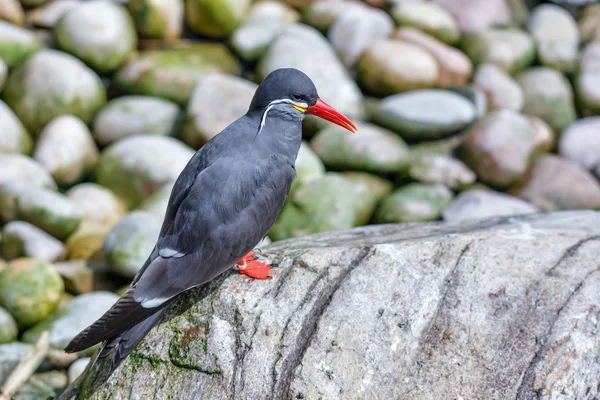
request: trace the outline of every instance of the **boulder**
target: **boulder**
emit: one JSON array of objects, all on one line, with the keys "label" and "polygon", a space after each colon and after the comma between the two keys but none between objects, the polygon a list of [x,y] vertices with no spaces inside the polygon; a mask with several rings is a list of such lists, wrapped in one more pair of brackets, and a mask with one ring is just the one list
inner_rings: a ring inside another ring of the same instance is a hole
[{"label": "boulder", "polygon": [[412,183],[398,189],[383,199],[375,215],[375,221],[380,224],[393,223],[400,223],[430,221],[438,219],[441,215],[443,210],[452,202],[453,194],[446,186],[439,184],[430,184]]},{"label": "boulder", "polygon": [[210,36],[221,37],[230,35],[244,20],[252,2],[251,0],[189,0],[185,2],[185,15],[187,24],[195,31],[204,35]]},{"label": "boulder", "polygon": [[447,11],[435,3],[420,1],[401,1],[394,6],[391,10],[391,14],[398,25],[416,28],[427,33],[448,44],[455,44],[460,38],[460,29],[458,24],[454,17]]},{"label": "boulder", "polygon": [[490,190],[473,189],[460,193],[452,203],[443,212],[443,219],[446,221],[461,221],[469,219],[476,219],[532,213],[540,211],[539,209],[526,201],[520,199],[503,193]]},{"label": "boulder", "polygon": [[558,144],[559,154],[564,157],[582,166],[587,169],[591,169],[600,162],[600,116],[584,118],[576,121],[565,130],[560,137]]},{"label": "boulder", "polygon": [[66,258],[67,252],[65,246],[58,240],[42,230],[31,224],[21,221],[12,221],[2,227],[0,239],[0,256],[9,259],[13,259],[23,257],[30,257],[45,261],[52,262]]},{"label": "boulder", "polygon": [[57,186],[51,175],[45,170],[43,166],[31,158],[20,154],[0,154],[0,185],[12,182],[15,183],[21,183],[25,182],[32,186],[53,190],[57,190]]},{"label": "boulder", "polygon": [[30,154],[33,147],[33,141],[29,134],[21,122],[10,108],[4,102],[0,100],[0,130],[2,134],[0,138],[0,154],[13,153],[19,153]]},{"label": "boulder", "polygon": [[132,0],[128,2],[128,8],[134,18],[138,32],[145,37],[164,39],[171,39],[178,38],[181,34],[183,29],[184,9],[184,0]]},{"label": "boulder", "polygon": [[0,21],[0,59],[9,67],[14,67],[20,63],[42,47],[41,43],[34,33],[24,28],[16,26],[5,21]]},{"label": "boulder", "polygon": [[600,114],[600,39],[588,44],[581,53],[579,66],[576,74],[575,89],[579,106],[583,109],[584,113]]},{"label": "boulder", "polygon": [[30,23],[37,27],[48,29],[52,29],[60,19],[70,11],[82,4],[79,0],[63,0],[59,1],[53,1],[45,4],[32,10],[27,13],[27,18]]},{"label": "boulder", "polygon": [[[8,311],[1,307],[0,308],[0,345],[6,343],[11,342],[17,339],[18,334],[18,330],[17,325],[15,320],[12,316]],[[0,361],[5,362],[1,358]],[[0,373],[1,376],[1,370]]]},{"label": "boulder", "polygon": [[501,109],[508,109],[516,111],[520,111],[523,107],[524,103],[524,94],[522,89],[518,83],[507,73],[502,69],[496,65],[491,63],[484,63],[479,66],[474,77],[474,84],[478,87],[483,90],[486,95],[487,100],[490,111]]},{"label": "boulder", "polygon": [[98,375],[92,368],[72,388],[79,398],[94,399],[174,398],[183,399],[396,399],[499,398],[524,399],[539,398],[541,393],[559,393],[566,398],[593,398],[600,395],[599,331],[596,324],[600,314],[598,255],[600,251],[600,212],[582,211],[473,221],[459,224],[446,223],[376,226],[323,234],[273,244],[263,251],[280,266],[271,270],[272,280],[256,281],[235,273],[226,273],[213,282],[182,296],[165,313],[162,324],[156,326],[106,383],[105,364],[100,364]]}]

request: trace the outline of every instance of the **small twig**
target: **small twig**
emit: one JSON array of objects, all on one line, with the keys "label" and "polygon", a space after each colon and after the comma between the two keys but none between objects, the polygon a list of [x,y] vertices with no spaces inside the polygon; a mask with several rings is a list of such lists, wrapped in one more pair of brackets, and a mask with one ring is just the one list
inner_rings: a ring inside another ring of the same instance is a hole
[{"label": "small twig", "polygon": [[49,347],[49,331],[44,331],[40,336],[34,347],[16,367],[9,376],[2,388],[2,392],[0,395],[0,400],[10,400],[11,398],[16,392],[29,378],[35,371],[41,363],[48,353]]}]

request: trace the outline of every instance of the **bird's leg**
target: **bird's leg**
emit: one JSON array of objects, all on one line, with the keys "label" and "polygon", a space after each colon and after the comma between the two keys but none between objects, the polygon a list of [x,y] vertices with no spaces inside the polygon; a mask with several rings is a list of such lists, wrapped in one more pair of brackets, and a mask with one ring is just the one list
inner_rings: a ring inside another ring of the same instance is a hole
[{"label": "bird's leg", "polygon": [[239,261],[235,267],[240,273],[248,276],[255,279],[267,279],[271,268],[271,266],[258,261],[255,251],[251,251]]}]

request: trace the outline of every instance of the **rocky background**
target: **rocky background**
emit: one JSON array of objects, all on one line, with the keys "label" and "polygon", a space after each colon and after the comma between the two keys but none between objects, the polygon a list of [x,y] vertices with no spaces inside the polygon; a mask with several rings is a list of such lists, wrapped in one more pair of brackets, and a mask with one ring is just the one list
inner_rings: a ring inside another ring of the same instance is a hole
[{"label": "rocky background", "polygon": [[256,85],[272,70],[286,66],[301,69],[314,80],[323,99],[356,121],[360,131],[354,135],[309,116],[305,123],[305,141],[297,161],[298,180],[268,239],[272,241],[369,224],[442,220],[456,222],[472,218],[571,209],[600,209],[600,2],[587,0],[556,0],[548,2],[521,0],[381,0],[349,1],[153,0],[106,1],[96,0],[0,0],[0,256],[0,338],[0,384],[16,382],[8,376],[33,348],[42,353],[41,366],[18,390],[16,399],[45,398],[60,393],[84,366],[90,353],[70,357],[59,351],[74,335],[101,315],[115,300],[150,252],[159,230],[172,184],[195,150],[246,111]]}]

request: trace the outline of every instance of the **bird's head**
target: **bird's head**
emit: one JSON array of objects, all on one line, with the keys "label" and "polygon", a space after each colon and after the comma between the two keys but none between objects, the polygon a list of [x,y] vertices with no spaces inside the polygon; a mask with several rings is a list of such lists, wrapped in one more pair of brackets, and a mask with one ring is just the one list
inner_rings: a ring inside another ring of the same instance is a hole
[{"label": "bird's head", "polygon": [[272,107],[283,104],[288,104],[290,107],[289,112],[296,113],[304,113],[313,115],[334,123],[354,133],[357,129],[352,121],[319,98],[315,85],[307,75],[297,69],[289,68],[282,68],[274,71],[269,74],[258,87],[256,91],[250,106],[250,110],[259,110],[263,112],[263,122],[268,112]]}]

